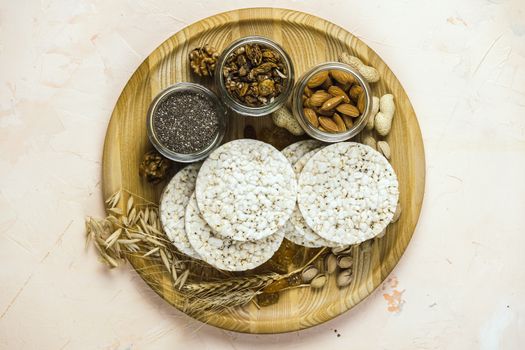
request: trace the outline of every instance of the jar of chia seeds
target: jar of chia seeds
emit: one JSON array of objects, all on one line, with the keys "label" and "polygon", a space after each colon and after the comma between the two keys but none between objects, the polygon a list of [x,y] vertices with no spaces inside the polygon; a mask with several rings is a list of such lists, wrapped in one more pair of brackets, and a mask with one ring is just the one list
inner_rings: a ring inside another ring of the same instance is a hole
[{"label": "jar of chia seeds", "polygon": [[147,116],[147,133],[152,144],[163,156],[176,162],[188,163],[201,160],[209,155],[214,149],[220,145],[226,131],[228,118],[226,110],[221,102],[213,92],[205,87],[195,83],[183,82],[171,86],[160,92],[151,103]]}]

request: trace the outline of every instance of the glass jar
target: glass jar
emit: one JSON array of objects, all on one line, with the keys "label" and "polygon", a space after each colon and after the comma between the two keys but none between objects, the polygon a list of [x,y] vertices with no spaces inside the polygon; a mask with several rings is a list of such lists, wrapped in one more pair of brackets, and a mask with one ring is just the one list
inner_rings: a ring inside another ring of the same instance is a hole
[{"label": "glass jar", "polygon": [[[173,85],[160,92],[151,103],[147,115],[147,133],[150,141],[157,150],[165,157],[171,160],[183,163],[189,163],[201,160],[208,156],[212,151],[220,145],[225,134],[228,121],[227,111],[215,93],[203,86],[198,84],[186,82],[182,82]],[[178,153],[170,149],[160,142],[155,132],[153,117],[158,107],[166,98],[175,93],[179,93],[185,91],[189,91],[203,94],[211,100],[216,109],[218,117],[218,129],[212,141],[205,148],[193,153]]]},{"label": "glass jar", "polygon": [[[215,74],[215,83],[222,100],[230,109],[239,114],[246,116],[258,117],[267,115],[278,109],[286,103],[292,92],[294,81],[294,68],[290,58],[281,46],[267,38],[259,36],[248,36],[237,40],[230,44],[222,53],[217,62]],[[258,44],[265,48],[271,49],[279,54],[282,59],[286,72],[283,73],[286,75],[285,85],[282,92],[271,102],[263,106],[257,107],[251,107],[243,104],[232,96],[230,94],[226,88],[224,81],[223,68],[228,57],[238,48],[247,44]]]},{"label": "glass jar", "polygon": [[[368,83],[357,70],[346,64],[335,62],[327,62],[315,66],[300,77],[296,85],[292,94],[292,110],[293,114],[305,132],[313,138],[317,139],[324,142],[339,142],[350,139],[359,133],[365,126],[371,112],[372,100],[372,96],[371,89]],[[350,73],[362,87],[365,94],[365,110],[358,118],[354,119],[354,123],[352,127],[345,132],[337,133],[324,132],[313,126],[304,116],[302,95],[309,80],[317,73],[326,70],[341,70]]]}]

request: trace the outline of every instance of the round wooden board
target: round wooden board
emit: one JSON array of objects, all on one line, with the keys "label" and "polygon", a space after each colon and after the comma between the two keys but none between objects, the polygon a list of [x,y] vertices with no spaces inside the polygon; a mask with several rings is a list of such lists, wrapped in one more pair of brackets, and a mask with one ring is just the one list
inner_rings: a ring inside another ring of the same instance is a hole
[{"label": "round wooden board", "polygon": [[[234,310],[202,315],[200,321],[229,330],[251,333],[277,333],[299,330],[325,322],[350,309],[370,294],[389,274],[401,257],[413,234],[420,212],[424,193],[425,169],[423,142],[415,113],[401,84],[380,57],[364,43],[344,29],[318,17],[291,10],[267,8],[237,10],[216,15],[197,22],[178,32],[154,50],[135,72],[123,90],[112,114],[105,141],[103,157],[103,190],[105,198],[122,188],[157,203],[162,186],[148,185],[139,177],[138,170],[142,155],[150,148],[146,132],[146,112],[154,96],[163,89],[177,82],[196,80],[190,74],[187,57],[189,50],[208,42],[220,50],[237,38],[257,34],[271,38],[282,45],[292,58],[298,76],[311,66],[323,62],[336,60],[339,52],[348,51],[377,68],[381,75],[381,81],[372,85],[374,95],[394,94],[397,107],[391,133],[387,139],[392,149],[392,164],[399,178],[400,190],[400,201],[403,211],[399,221],[389,226],[387,233],[383,238],[365,242],[354,250],[354,281],[347,289],[337,289],[333,276],[326,287],[320,291],[301,288],[283,292],[277,304],[258,309],[252,304]],[[130,262],[140,275],[161,297],[181,310],[184,302],[172,285],[169,274],[146,259],[132,258]],[[233,116],[225,141],[275,130],[270,117],[254,119]],[[291,137],[279,140],[280,147],[296,140]]]}]

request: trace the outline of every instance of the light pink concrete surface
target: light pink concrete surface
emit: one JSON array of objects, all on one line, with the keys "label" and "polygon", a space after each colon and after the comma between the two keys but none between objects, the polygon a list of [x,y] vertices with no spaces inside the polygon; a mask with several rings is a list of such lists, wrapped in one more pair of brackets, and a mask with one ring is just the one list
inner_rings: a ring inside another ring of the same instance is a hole
[{"label": "light pink concrete surface", "polygon": [[[522,0],[366,1],[203,1],[1,0],[0,5],[0,264],[0,349],[338,349],[524,349],[525,342],[525,4]],[[326,18],[356,34],[381,55],[402,82],[417,112],[423,133],[427,160],[427,188],[420,222],[408,249],[388,281],[356,308],[330,322],[305,331],[281,335],[259,336],[236,334],[197,323],[159,299],[129,267],[108,272],[97,260],[94,252],[84,250],[83,225],[84,215],[103,215],[100,181],[102,145],[110,113],[125,83],[143,59],[166,38],[192,22],[225,10],[255,6],[283,7],[304,11]]]}]

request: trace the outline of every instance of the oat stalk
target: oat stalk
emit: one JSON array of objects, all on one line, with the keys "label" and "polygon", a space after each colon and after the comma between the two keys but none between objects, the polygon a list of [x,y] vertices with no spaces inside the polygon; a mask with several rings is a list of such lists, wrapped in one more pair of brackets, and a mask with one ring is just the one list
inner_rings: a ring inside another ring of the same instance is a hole
[{"label": "oat stalk", "polygon": [[[195,316],[203,312],[219,312],[225,309],[243,306],[253,300],[256,295],[262,293],[263,289],[271,284],[298,273],[322,255],[325,249],[321,249],[314,257],[301,267],[287,274],[272,273],[238,277],[227,276],[223,279],[213,278],[206,279],[205,275],[213,275],[221,271],[184,256],[175,250],[162,228],[157,205],[127,191],[128,197],[123,211],[123,191],[117,191],[105,201],[109,215],[105,219],[86,218],[86,244],[92,243],[98,251],[100,259],[111,268],[117,267],[127,259],[132,257],[144,259],[149,259],[151,263],[143,269],[142,273],[163,270],[169,273],[174,288],[185,297],[186,303],[184,307],[185,312]],[[147,204],[136,203],[140,200]]]}]

